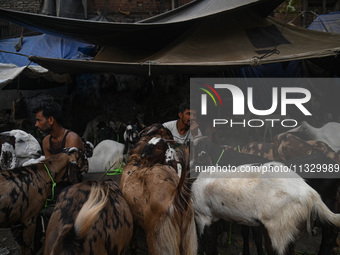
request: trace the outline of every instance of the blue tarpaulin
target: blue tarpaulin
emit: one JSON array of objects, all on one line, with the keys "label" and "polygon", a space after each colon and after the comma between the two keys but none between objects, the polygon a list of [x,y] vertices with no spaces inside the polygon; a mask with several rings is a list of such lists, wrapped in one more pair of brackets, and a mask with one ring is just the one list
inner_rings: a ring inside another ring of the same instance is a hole
[{"label": "blue tarpaulin", "polygon": [[[81,42],[75,40],[52,36],[50,35],[44,34],[40,35],[28,37],[24,37],[22,43],[22,49],[18,53],[30,56],[37,56],[53,58],[64,59],[89,59],[87,53],[93,49],[92,45]],[[15,46],[19,43],[19,38],[12,38],[10,39],[6,39],[0,40],[0,62],[3,63],[14,64],[19,67],[26,66],[30,62],[27,57],[15,54],[7,53],[8,52],[16,53]],[[31,65],[38,65],[32,62]]]},{"label": "blue tarpaulin", "polygon": [[340,12],[334,12],[332,13],[331,13],[320,15],[316,18],[308,28],[308,29],[318,31],[329,32],[336,33],[340,33]]}]

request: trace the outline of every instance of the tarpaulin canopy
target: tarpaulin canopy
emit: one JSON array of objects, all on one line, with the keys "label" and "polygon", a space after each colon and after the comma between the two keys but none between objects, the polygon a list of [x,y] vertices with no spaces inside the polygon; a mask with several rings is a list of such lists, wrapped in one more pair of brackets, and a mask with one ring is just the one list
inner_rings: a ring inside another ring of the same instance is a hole
[{"label": "tarpaulin canopy", "polygon": [[32,55],[64,59],[88,59],[91,57],[85,53],[93,51],[94,46],[89,44],[82,43],[72,40],[43,34],[29,37],[24,37],[21,42],[20,50],[17,54],[14,47],[19,44],[20,38],[13,38],[0,40],[0,89],[2,89],[16,78],[22,73],[32,78],[43,77],[56,82],[63,83],[67,81],[67,78],[54,74],[46,69],[34,63],[30,63],[28,56]]},{"label": "tarpaulin canopy", "polygon": [[85,20],[57,17],[16,11],[0,8],[0,17],[27,28],[43,33],[70,38],[102,46],[114,46],[123,47],[126,49],[133,49],[137,47],[141,50],[148,51],[162,48],[180,36],[198,21],[212,16],[243,8],[252,8],[257,12],[266,15],[284,0],[197,0],[176,9],[168,14],[164,14],[157,16],[152,19],[137,23],[124,23],[100,22],[89,20]]},{"label": "tarpaulin canopy", "polygon": [[155,73],[197,72],[208,72],[225,69],[227,67],[237,67],[289,61],[303,59],[321,58],[328,56],[336,56],[340,50],[340,35],[313,31],[283,24],[272,18],[264,18],[248,11],[242,11],[213,17],[197,25],[168,46],[151,54],[146,54],[142,51],[134,50],[125,50],[120,47],[107,47],[95,57],[95,61],[88,62],[82,61],[74,61],[56,60],[44,58],[32,58],[32,60],[47,68],[56,72],[67,72],[71,69],[76,72],[80,71],[89,72],[99,71],[103,72],[146,73],[150,72]]},{"label": "tarpaulin canopy", "polygon": [[320,15],[316,18],[308,28],[309,29],[319,31],[336,33],[340,33],[340,12],[335,12],[331,13]]},{"label": "tarpaulin canopy", "polygon": [[[200,14],[189,19],[183,19],[183,13],[194,7],[186,6],[176,13],[182,17],[177,20],[175,15],[169,21],[169,16],[161,15],[156,19],[150,19],[144,22],[131,24],[83,21],[51,17],[54,18],[55,24],[40,15],[10,13],[10,11],[0,10],[0,15],[6,14],[5,18],[14,22],[44,31],[75,38],[107,46],[96,57],[94,61],[65,60],[32,56],[31,60],[55,72],[61,73],[80,72],[92,72],[141,73],[145,74],[150,73],[207,72],[219,70],[229,67],[236,67],[280,62],[303,59],[321,58],[328,56],[336,56],[340,50],[340,35],[312,31],[284,24],[270,17],[264,17],[253,9],[264,1],[249,1],[246,9],[244,1],[230,1],[235,4],[241,2],[240,6],[228,9],[229,1],[194,1],[196,4],[203,3]],[[216,5],[221,7],[221,11],[217,12]],[[208,2],[215,3],[210,6]],[[88,22],[86,26],[82,22]]]},{"label": "tarpaulin canopy", "polygon": [[20,49],[17,53],[15,49],[18,44],[20,40],[19,38],[13,38],[0,40],[0,57],[1,63],[15,64],[19,67],[28,65],[30,61],[25,56],[29,56],[33,55],[36,56],[40,56],[52,58],[69,59],[82,59],[90,57],[84,53],[87,51],[93,50],[94,45],[88,44],[73,40],[60,37],[57,37],[45,34],[40,35],[32,36],[22,38]]}]

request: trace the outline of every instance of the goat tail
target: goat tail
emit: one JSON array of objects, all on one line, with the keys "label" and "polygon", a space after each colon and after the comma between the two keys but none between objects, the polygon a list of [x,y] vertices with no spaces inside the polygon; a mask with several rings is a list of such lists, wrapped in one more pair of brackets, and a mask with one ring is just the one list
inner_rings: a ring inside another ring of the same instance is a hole
[{"label": "goat tail", "polygon": [[100,213],[104,207],[107,203],[108,199],[108,190],[104,187],[100,185],[92,185],[88,199],[82,207],[77,216],[75,220],[74,228],[77,238],[81,238],[84,237],[87,231],[93,224],[98,218]]},{"label": "goat tail", "polygon": [[178,236],[180,236],[179,254],[184,255],[197,255],[197,243],[196,228],[194,218],[194,210],[192,204],[190,184],[189,177],[189,161],[187,157],[183,163],[184,166],[181,174],[173,204],[172,205],[170,211],[173,212],[171,216],[172,218],[170,222],[177,223],[179,227],[179,231]]},{"label": "goat tail", "polygon": [[337,227],[340,227],[340,214],[336,214],[331,211],[324,203],[318,193],[314,192],[316,193],[315,196],[316,196],[312,212],[315,213],[318,218],[323,222],[331,223],[332,224]]}]

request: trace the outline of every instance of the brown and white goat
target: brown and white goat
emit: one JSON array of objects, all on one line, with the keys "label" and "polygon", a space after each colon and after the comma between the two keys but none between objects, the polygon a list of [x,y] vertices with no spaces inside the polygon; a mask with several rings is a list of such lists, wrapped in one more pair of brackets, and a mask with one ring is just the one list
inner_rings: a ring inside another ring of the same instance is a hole
[{"label": "brown and white goat", "polygon": [[[51,196],[53,182],[59,183],[67,173],[71,181],[77,181],[77,174],[88,169],[85,159],[75,148],[71,148],[67,153],[61,153],[45,160],[41,163],[31,165],[24,167],[15,168],[10,170],[5,170],[0,172],[0,227],[10,227],[16,224],[22,224],[23,226],[21,250],[22,248],[22,254],[32,254],[34,246],[34,236],[36,225],[36,221],[40,211],[42,209],[47,198]],[[77,168],[76,172],[74,167]]]},{"label": "brown and white goat", "polygon": [[85,181],[67,188],[60,194],[47,228],[44,254],[48,255],[55,254],[98,254],[102,255],[107,254],[125,254],[131,240],[133,233],[133,220],[131,212],[128,205],[124,199],[115,181],[110,179],[99,182],[95,181]]},{"label": "brown and white goat", "polygon": [[319,141],[312,140],[306,141],[290,133],[285,132],[274,137],[273,144],[273,150],[274,160],[280,161],[284,161],[311,154],[314,153],[322,153],[339,164],[340,162],[340,153],[334,152],[326,143]]},{"label": "brown and white goat", "polygon": [[171,131],[163,126],[162,124],[156,123],[149,126],[142,130],[139,134],[140,139],[128,153],[130,155],[136,154],[141,154],[142,149],[145,147],[152,138],[157,137],[165,139],[173,140],[173,137]]},{"label": "brown and white goat", "polygon": [[[124,168],[120,184],[123,195],[129,205],[135,221],[145,232],[148,249],[148,254],[153,255],[167,254],[168,255],[197,255],[197,238],[194,219],[194,210],[192,206],[191,193],[189,188],[188,175],[187,171],[189,162],[189,155],[188,150],[182,154],[185,155],[183,169],[180,179],[175,170],[171,166],[149,161],[150,156],[150,152],[144,157],[138,153],[131,155],[128,163]],[[159,161],[164,161],[163,157]]]}]

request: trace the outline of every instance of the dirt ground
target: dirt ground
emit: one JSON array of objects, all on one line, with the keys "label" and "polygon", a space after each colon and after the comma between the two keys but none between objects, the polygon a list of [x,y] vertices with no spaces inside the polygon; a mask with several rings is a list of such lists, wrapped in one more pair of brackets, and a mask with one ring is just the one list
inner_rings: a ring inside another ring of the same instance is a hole
[{"label": "dirt ground", "polygon": [[[231,229],[231,235],[221,235],[220,238],[221,239],[218,247],[220,255],[238,255],[242,254],[242,247],[243,243],[241,235],[239,226],[235,224],[231,224],[231,228],[225,230],[227,234]],[[321,233],[319,230],[317,236],[310,236],[305,233],[302,234],[296,243],[295,249],[295,253],[299,255],[312,255],[317,254],[318,248],[320,244],[321,237]],[[12,235],[10,229],[0,229],[0,255],[20,255],[20,248],[14,240]],[[143,232],[139,230],[137,239],[138,243],[138,248],[137,255],[147,255],[147,251]],[[85,179],[91,179],[98,180],[104,175],[100,174],[90,174],[85,177]],[[256,254],[256,248],[254,244],[250,243],[251,254]],[[120,176],[110,176],[117,182],[119,182]],[[42,255],[42,250],[41,249],[36,255]],[[199,250],[198,254],[203,254]]]},{"label": "dirt ground", "polygon": [[[242,247],[243,243],[239,227],[234,226],[230,239],[226,236],[224,237],[223,242],[219,244],[218,250],[220,255],[238,255],[242,254]],[[319,243],[320,245],[321,232],[316,236],[308,236],[307,234],[303,234],[296,243],[295,250],[296,255],[312,255],[317,254]],[[20,255],[20,248],[14,240],[12,235],[10,229],[0,229],[0,255]],[[138,247],[137,255],[147,255],[147,252],[143,233],[138,234]],[[256,254],[256,248],[254,244],[250,243],[251,254]],[[42,250],[36,254],[37,255],[42,254]],[[200,250],[198,254],[202,254]]]}]

